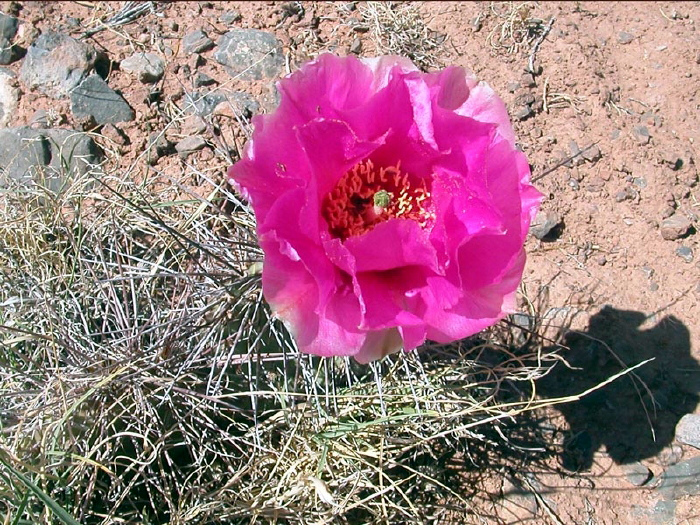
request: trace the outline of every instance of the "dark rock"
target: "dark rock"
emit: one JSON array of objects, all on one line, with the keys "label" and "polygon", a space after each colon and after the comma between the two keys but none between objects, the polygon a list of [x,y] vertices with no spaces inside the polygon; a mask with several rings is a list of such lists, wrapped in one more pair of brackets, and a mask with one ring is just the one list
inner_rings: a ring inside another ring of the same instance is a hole
[{"label": "dark rock", "polygon": [[691,230],[692,225],[688,218],[681,213],[677,212],[670,217],[662,221],[659,229],[664,240],[675,240],[683,237]]},{"label": "dark rock", "polygon": [[664,499],[676,501],[684,496],[700,495],[700,455],[678,463],[667,468],[661,477],[661,482],[658,486],[657,489]]},{"label": "dark rock", "polygon": [[513,93],[520,89],[521,85],[517,82],[509,82],[507,85],[507,90],[511,93]]},{"label": "dark rock", "polygon": [[202,87],[218,83],[217,81],[208,75],[204,74],[205,73],[198,72],[194,79],[193,84],[195,88]]},{"label": "dark rock", "polygon": [[530,106],[520,106],[516,111],[513,117],[520,121],[525,120],[534,114],[533,110]]},{"label": "dark rock", "polygon": [[258,30],[250,29],[236,29],[225,33],[219,41],[217,50],[214,55],[215,60],[224,66],[228,74],[242,80],[260,80],[264,78],[274,78],[282,72],[284,65],[284,59],[282,45],[273,34]]},{"label": "dark rock", "polygon": [[540,210],[537,214],[530,227],[530,233],[536,238],[540,240],[550,240],[562,225],[561,217],[555,211],[546,211]]},{"label": "dark rock", "polygon": [[67,181],[85,174],[101,161],[102,155],[98,147],[88,135],[67,129],[36,130],[27,127],[0,129],[0,166],[5,167],[0,172],[0,186],[4,186],[12,180],[22,184],[36,183],[46,187],[53,192],[59,192]]},{"label": "dark rock", "polygon": [[0,38],[9,41],[13,39],[17,32],[18,26],[18,20],[17,18],[0,13]]},{"label": "dark rock", "polygon": [[514,102],[515,105],[532,105],[535,101],[535,96],[531,93],[524,93],[518,96],[517,96]]},{"label": "dark rock", "polygon": [[175,149],[183,158],[196,151],[203,149],[206,145],[205,139],[200,136],[190,136],[183,139],[176,144]]},{"label": "dark rock", "polygon": [[203,30],[200,29],[186,35],[182,40],[183,51],[188,54],[205,52],[213,48],[215,44],[207,35]]},{"label": "dark rock", "polygon": [[694,414],[687,414],[682,417],[676,427],[676,432],[675,437],[677,441],[694,447],[700,449],[700,415]]},{"label": "dark rock", "polygon": [[253,96],[247,93],[240,91],[231,92],[218,90],[214,93],[206,93],[194,92],[185,94],[185,106],[184,108],[186,113],[194,113],[202,117],[212,114],[217,106],[224,105],[231,106],[235,109],[237,114],[249,119],[260,110],[260,106]]},{"label": "dark rock", "polygon": [[241,20],[242,16],[240,12],[234,9],[235,10],[229,10],[223,13],[219,18],[222,23],[230,25]]},{"label": "dark rock", "polygon": [[632,132],[635,138],[639,143],[644,145],[649,143],[651,137],[648,130],[646,126],[642,125],[638,125],[633,128]]},{"label": "dark rock", "polygon": [[51,31],[47,31],[39,36],[29,48],[22,62],[20,73],[20,80],[31,89],[36,89],[53,98],[61,98],[65,97],[90,74],[101,57],[93,47],[64,34]]},{"label": "dark rock", "polygon": [[675,251],[676,255],[682,258],[685,262],[690,263],[693,261],[693,252],[691,248],[686,246],[679,246]]},{"label": "dark rock", "polygon": [[5,127],[10,121],[18,105],[19,97],[19,91],[16,76],[10,69],[4,68],[0,68],[0,127]]},{"label": "dark rock", "polygon": [[362,49],[362,41],[361,39],[356,37],[353,41],[349,49],[350,53],[355,54],[357,55],[361,53]]},{"label": "dark rock", "polygon": [[623,31],[622,31],[618,33],[618,41],[619,43],[624,45],[629,43],[634,39],[634,35],[630,33]]},{"label": "dark rock", "polygon": [[0,65],[10,64],[16,57],[16,53],[11,43],[12,40],[17,32],[18,22],[17,18],[5,15],[0,12]]},{"label": "dark rock", "polygon": [[77,118],[92,117],[97,125],[109,123],[126,122],[135,120],[135,112],[123,97],[110,88],[104,80],[98,75],[91,75],[72,91],[70,96],[72,113]]},{"label": "dark rock", "polygon": [[653,475],[649,469],[638,461],[633,463],[625,465],[623,467],[626,479],[634,486],[642,486],[649,482]]},{"label": "dark rock", "polygon": [[165,70],[165,65],[163,60],[157,55],[150,53],[137,53],[125,59],[120,64],[120,69],[131,72],[136,73],[139,79],[143,83],[154,83],[161,79]]}]

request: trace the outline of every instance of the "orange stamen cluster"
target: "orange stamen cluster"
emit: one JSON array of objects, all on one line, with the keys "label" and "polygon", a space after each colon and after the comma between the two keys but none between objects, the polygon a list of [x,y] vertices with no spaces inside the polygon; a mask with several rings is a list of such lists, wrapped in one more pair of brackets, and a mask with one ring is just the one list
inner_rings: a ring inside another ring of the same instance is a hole
[{"label": "orange stamen cluster", "polygon": [[[400,170],[400,162],[395,166],[376,168],[371,160],[367,159],[356,165],[340,179],[332,191],[327,194],[322,204],[322,213],[329,226],[330,234],[342,240],[365,233],[378,224],[393,218],[413,219],[425,228],[434,216],[429,209],[430,201],[430,193],[423,179],[418,185]],[[374,199],[377,192],[387,192],[389,197],[387,204],[385,193],[380,193],[380,198]]]}]

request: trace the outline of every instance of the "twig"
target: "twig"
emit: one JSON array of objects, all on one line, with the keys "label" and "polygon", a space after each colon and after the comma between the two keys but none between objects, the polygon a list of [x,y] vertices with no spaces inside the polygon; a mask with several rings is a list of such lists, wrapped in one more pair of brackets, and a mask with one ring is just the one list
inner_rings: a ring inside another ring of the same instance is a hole
[{"label": "twig", "polygon": [[554,166],[545,171],[539,175],[532,178],[531,182],[536,182],[565,164],[574,159],[597,144],[599,142],[594,142],[588,146],[577,153],[569,157],[564,159]]},{"label": "twig", "polygon": [[536,41],[533,46],[530,55],[528,65],[528,71],[533,74],[536,74],[534,66],[535,56],[541,44],[544,40],[550,31],[556,18],[555,17],[551,17],[547,25],[544,29],[542,33]]},{"label": "twig", "polygon": [[124,4],[121,10],[105,22],[99,27],[85,31],[81,38],[86,38],[91,36],[110,27],[114,27],[127,24],[134,21],[141,16],[148,12],[155,13],[155,3],[151,1],[147,2],[141,2],[129,1]]}]

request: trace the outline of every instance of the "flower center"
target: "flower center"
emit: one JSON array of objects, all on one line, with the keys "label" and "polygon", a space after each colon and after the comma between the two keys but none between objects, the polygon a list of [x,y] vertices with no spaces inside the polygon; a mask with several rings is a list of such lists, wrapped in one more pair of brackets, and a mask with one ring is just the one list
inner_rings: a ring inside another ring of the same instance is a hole
[{"label": "flower center", "polygon": [[342,240],[365,233],[378,224],[393,218],[415,219],[423,228],[432,220],[434,214],[429,210],[430,196],[425,180],[416,185],[400,168],[400,162],[395,166],[376,168],[370,159],[366,159],[355,166],[342,177],[333,189],[325,197],[322,204],[322,213],[329,226],[330,234]]}]

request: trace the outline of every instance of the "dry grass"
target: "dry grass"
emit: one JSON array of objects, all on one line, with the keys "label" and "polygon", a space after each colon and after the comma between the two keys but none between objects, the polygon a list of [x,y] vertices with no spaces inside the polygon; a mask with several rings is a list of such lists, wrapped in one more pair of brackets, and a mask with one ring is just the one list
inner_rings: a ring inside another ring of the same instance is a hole
[{"label": "dry grass", "polygon": [[396,55],[408,57],[422,70],[426,71],[438,68],[442,65],[438,58],[438,51],[445,41],[445,36],[436,33],[428,28],[419,11],[419,4],[410,2],[367,2],[359,5],[358,9],[363,21],[370,29],[370,35],[375,45],[377,54]]},{"label": "dry grass", "polygon": [[[360,366],[347,359],[326,360],[299,355],[287,333],[271,317],[263,301],[255,263],[260,261],[250,210],[226,189],[203,175],[210,199],[171,199],[194,174],[183,172],[180,181],[136,185],[116,175],[100,177],[104,184],[98,192],[88,175],[57,196],[39,188],[16,188],[1,195],[0,265],[3,269],[0,324],[1,450],[3,461],[26,476],[81,523],[441,523],[473,521],[496,512],[482,481],[497,472],[517,474],[545,461],[554,452],[555,437],[538,425],[537,410],[550,402],[535,401],[534,381],[557,358],[520,328],[504,325],[469,341],[388,358],[376,366]],[[0,487],[2,519],[28,523],[54,522],[44,503],[5,469]]]}]

